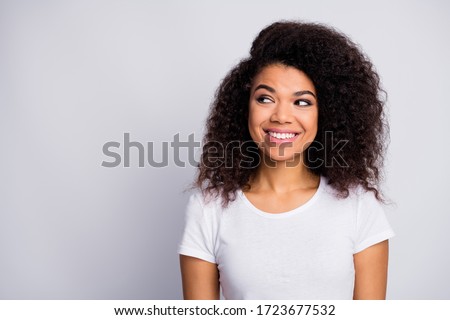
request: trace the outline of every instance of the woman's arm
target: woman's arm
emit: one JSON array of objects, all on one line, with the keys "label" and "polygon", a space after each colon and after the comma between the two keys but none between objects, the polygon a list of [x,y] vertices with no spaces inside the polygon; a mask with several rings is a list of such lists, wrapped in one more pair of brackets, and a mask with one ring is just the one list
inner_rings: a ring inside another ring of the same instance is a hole
[{"label": "woman's arm", "polygon": [[189,300],[216,300],[220,299],[219,274],[217,267],[217,265],[200,259],[188,256],[180,255],[180,262],[184,299]]},{"label": "woman's arm", "polygon": [[354,295],[352,299],[359,300],[365,299],[376,300],[380,300],[385,299],[386,295],[388,263],[388,240],[385,240],[366,249],[354,255],[355,277]]}]

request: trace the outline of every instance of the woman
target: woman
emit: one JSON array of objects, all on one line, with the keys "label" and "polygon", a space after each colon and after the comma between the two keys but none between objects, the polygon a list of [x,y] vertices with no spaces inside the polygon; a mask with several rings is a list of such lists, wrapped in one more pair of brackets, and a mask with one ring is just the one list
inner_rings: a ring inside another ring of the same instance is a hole
[{"label": "woman", "polygon": [[385,122],[379,77],[367,57],[344,35],[329,27],[318,24],[284,21],[274,23],[261,31],[252,44],[249,58],[243,60],[229,72],[218,89],[207,123],[203,152],[196,182],[197,191],[190,198],[186,213],[186,225],[179,249],[184,295],[185,299],[219,299],[221,286],[225,299],[384,299],[386,292],[388,257],[388,239],[394,235],[380,204],[383,200],[379,186],[387,126]]}]

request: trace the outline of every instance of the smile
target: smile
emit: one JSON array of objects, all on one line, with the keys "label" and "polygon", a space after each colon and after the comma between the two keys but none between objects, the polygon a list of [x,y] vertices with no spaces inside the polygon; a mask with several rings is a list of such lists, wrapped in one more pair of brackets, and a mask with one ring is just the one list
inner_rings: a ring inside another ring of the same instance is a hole
[{"label": "smile", "polygon": [[294,133],[286,133],[270,132],[269,130],[268,134],[272,137],[274,137],[278,139],[289,139],[294,137],[298,134]]},{"label": "smile", "polygon": [[272,142],[280,143],[283,142],[291,142],[295,140],[299,134],[300,133],[294,132],[282,132],[267,130],[268,131],[265,130],[266,133],[269,137],[269,141]]}]

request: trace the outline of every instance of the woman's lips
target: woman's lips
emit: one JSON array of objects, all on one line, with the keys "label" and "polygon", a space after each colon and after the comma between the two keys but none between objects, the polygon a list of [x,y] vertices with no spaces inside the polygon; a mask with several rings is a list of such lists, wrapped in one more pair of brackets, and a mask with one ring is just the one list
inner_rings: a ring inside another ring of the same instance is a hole
[{"label": "woman's lips", "polygon": [[292,130],[276,128],[267,128],[262,130],[267,133],[269,132],[280,133],[299,133],[299,132]]},{"label": "woman's lips", "polygon": [[[293,142],[297,139],[300,134],[301,133],[295,133],[291,132],[295,135],[292,137],[286,138],[279,138],[274,136],[269,133],[269,131],[265,131],[265,140],[269,142],[279,144]],[[276,133],[279,134],[281,133]]]}]

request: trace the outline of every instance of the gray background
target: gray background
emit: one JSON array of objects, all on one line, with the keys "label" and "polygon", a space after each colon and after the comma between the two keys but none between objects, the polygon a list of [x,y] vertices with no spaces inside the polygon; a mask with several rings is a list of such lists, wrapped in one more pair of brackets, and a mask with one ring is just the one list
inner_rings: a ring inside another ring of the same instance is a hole
[{"label": "gray background", "polygon": [[131,167],[103,168],[100,163],[111,160],[102,154],[102,145],[109,141],[123,142],[123,133],[128,132],[134,141],[155,143],[155,159],[161,159],[162,141],[170,141],[178,133],[184,142],[192,132],[200,140],[208,107],[215,89],[228,70],[247,54],[252,40],[263,27],[277,19],[302,19],[330,24],[345,32],[364,49],[376,65],[389,96],[388,105],[391,123],[391,143],[387,160],[385,191],[396,204],[389,207],[388,216],[397,234],[391,242],[390,272],[388,299],[450,299],[450,220],[448,200],[448,162],[450,45],[450,7],[447,1],[227,1],[82,1],[0,1],[0,261],[0,299],[178,299],[182,297],[176,246],[180,236],[188,193],[182,193],[193,177],[194,168],[188,164],[184,169],[174,165],[172,150],[169,155],[170,165],[164,168],[138,167],[137,150],[132,151]]}]

